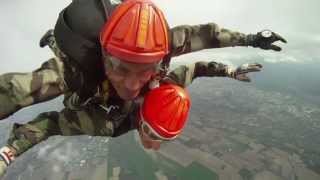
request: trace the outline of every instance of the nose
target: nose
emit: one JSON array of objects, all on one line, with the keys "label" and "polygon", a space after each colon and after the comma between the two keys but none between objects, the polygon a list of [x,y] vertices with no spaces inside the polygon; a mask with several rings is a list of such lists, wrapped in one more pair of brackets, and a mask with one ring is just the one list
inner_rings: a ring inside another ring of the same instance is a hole
[{"label": "nose", "polygon": [[152,145],[153,150],[157,151],[158,149],[159,151],[160,147],[161,143],[159,142],[154,142]]},{"label": "nose", "polygon": [[142,143],[145,149],[151,149],[156,151],[160,149],[161,143],[156,141],[149,140],[146,140],[142,141]]},{"label": "nose", "polygon": [[140,80],[136,75],[132,75],[128,74],[125,79],[124,81],[124,85],[126,89],[132,92],[138,91],[140,88],[141,87]]}]

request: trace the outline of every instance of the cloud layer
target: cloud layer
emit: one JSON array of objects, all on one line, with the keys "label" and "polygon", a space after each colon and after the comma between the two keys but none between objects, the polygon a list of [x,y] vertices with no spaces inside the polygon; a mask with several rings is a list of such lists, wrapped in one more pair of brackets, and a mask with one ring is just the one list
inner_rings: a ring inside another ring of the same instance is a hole
[{"label": "cloud layer", "polygon": [[[245,57],[249,54],[258,53],[271,61],[277,61],[278,58],[290,61],[294,59],[298,61],[305,61],[319,58],[318,48],[320,45],[320,26],[317,19],[320,14],[317,8],[320,7],[320,1],[316,0],[301,1],[299,0],[270,0],[265,2],[250,0],[199,0],[195,1],[175,0],[154,0],[163,10],[171,26],[183,24],[198,24],[210,22],[214,22],[224,27],[246,33],[255,33],[263,29],[268,28],[273,30],[283,35],[290,42],[286,45],[283,45],[284,51],[273,56],[272,53],[262,53],[257,50],[241,48],[216,50],[212,51],[205,51],[205,55],[193,54],[199,58],[212,53],[211,57],[217,54],[224,54],[219,57],[227,58],[224,61],[231,60],[236,52],[240,56]],[[2,22],[0,30],[1,44],[0,43],[1,60],[0,73],[16,71],[30,71],[38,67],[43,62],[52,56],[51,52],[47,49],[40,49],[38,45],[39,38],[49,29],[53,27],[59,12],[68,4],[72,1],[68,0],[57,0],[53,1],[47,0],[38,0],[20,1],[0,1],[0,21]]]}]

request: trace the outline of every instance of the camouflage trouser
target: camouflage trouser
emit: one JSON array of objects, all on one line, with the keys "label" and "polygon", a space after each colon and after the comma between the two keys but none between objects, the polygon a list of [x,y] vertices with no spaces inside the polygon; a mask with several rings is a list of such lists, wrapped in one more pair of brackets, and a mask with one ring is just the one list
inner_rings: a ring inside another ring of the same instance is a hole
[{"label": "camouflage trouser", "polygon": [[14,148],[17,151],[16,156],[17,156],[24,152],[33,146],[53,135],[62,135],[66,136],[77,135],[85,134],[95,136],[112,136],[114,132],[113,125],[111,122],[106,120],[107,112],[100,108],[95,105],[88,105],[82,110],[77,111],[66,108],[59,112],[46,112],[39,115],[32,121],[26,124],[15,124],[12,131],[7,145]]}]

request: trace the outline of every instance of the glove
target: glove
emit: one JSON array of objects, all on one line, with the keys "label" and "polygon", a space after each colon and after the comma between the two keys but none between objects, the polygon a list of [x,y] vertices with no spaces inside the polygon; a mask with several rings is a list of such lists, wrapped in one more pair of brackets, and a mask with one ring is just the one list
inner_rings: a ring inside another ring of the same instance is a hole
[{"label": "glove", "polygon": [[283,37],[276,33],[269,30],[264,30],[260,32],[259,32],[256,34],[251,34],[247,35],[247,45],[249,46],[256,47],[267,50],[281,51],[281,47],[274,45],[273,43],[277,41],[280,41],[284,43],[288,43],[287,42]]},{"label": "glove", "polygon": [[10,163],[11,165],[12,161],[14,161],[15,157],[14,159],[14,153],[9,147],[5,146],[4,147],[0,149],[0,179],[5,174],[6,170],[9,165]]},{"label": "glove", "polygon": [[247,82],[251,82],[250,78],[247,75],[247,73],[252,72],[256,72],[261,71],[262,65],[257,63],[253,63],[249,64],[244,64],[236,68],[228,67],[226,70],[227,76],[238,80],[241,81]]},{"label": "glove", "polygon": [[45,46],[50,44],[50,42],[49,38],[55,35],[53,35],[53,30],[51,29],[47,31],[40,40],[39,44],[41,48],[45,47]]}]

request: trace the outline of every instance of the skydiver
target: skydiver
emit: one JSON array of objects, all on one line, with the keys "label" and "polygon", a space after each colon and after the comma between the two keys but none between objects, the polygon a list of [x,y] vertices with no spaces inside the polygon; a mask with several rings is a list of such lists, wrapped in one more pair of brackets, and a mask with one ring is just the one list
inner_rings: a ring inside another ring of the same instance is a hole
[{"label": "skydiver", "polygon": [[190,83],[194,78],[204,76],[226,76],[245,81],[249,81],[246,73],[260,70],[261,64],[250,64],[234,69],[222,64],[214,62],[199,62],[186,66],[182,66],[166,75],[170,58],[203,49],[233,46],[249,46],[280,51],[281,48],[272,44],[276,41],[286,42],[282,37],[272,31],[265,31],[247,35],[225,29],[221,29],[214,23],[192,26],[185,25],[169,29],[166,21],[162,13],[150,0],[128,0],[120,4],[111,4],[115,1],[101,0],[75,0],[61,12],[54,30],[54,34],[49,33],[41,41],[40,46],[48,44],[56,56],[42,64],[40,68],[30,73],[8,73],[0,76],[0,118],[4,119],[22,108],[38,103],[50,100],[63,94],[65,108],[60,112],[45,112],[26,124],[15,124],[5,149],[2,154],[10,154],[4,160],[0,161],[0,169],[4,172],[5,168],[13,159],[33,146],[53,135],[78,135],[83,134],[116,137],[136,127],[131,124],[135,118],[131,116],[133,109],[133,100],[148,91],[148,84],[162,73],[160,81],[169,81],[184,87]]}]

